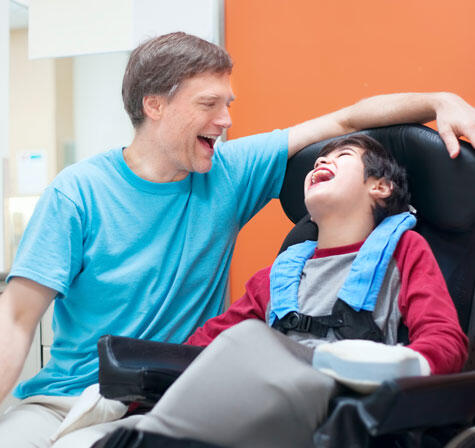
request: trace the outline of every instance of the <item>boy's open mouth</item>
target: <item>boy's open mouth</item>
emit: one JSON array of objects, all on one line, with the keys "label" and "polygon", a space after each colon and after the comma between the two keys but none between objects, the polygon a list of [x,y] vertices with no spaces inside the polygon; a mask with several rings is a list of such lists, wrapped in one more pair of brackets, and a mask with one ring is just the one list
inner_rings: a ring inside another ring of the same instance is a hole
[{"label": "boy's open mouth", "polygon": [[311,185],[332,180],[335,176],[333,172],[326,168],[320,168],[315,171],[314,172],[311,177]]},{"label": "boy's open mouth", "polygon": [[216,141],[216,137],[210,136],[199,135],[198,138],[199,141],[206,145],[211,149],[213,149],[215,141]]}]

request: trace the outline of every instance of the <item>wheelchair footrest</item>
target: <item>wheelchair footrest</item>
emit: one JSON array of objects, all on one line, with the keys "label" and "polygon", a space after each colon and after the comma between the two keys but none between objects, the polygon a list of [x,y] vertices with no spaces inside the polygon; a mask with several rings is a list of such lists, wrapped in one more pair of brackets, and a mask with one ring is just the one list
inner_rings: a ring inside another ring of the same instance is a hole
[{"label": "wheelchair footrest", "polygon": [[221,447],[203,442],[189,439],[177,439],[162,435],[128,428],[119,428],[95,443],[91,448],[221,448]]}]

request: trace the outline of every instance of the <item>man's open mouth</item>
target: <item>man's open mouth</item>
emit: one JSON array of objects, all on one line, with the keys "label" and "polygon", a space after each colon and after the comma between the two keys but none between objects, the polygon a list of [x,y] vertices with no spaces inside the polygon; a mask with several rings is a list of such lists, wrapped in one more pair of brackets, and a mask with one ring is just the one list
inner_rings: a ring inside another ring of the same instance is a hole
[{"label": "man's open mouth", "polygon": [[216,139],[216,137],[200,135],[199,134],[198,138],[201,142],[208,146],[209,146],[210,149],[213,149]]}]

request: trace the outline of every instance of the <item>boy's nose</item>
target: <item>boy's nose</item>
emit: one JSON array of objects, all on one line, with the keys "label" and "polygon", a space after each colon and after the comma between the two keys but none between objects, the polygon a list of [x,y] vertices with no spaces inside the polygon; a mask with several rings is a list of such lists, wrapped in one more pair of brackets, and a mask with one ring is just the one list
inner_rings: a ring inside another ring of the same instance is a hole
[{"label": "boy's nose", "polygon": [[314,167],[315,168],[320,165],[324,164],[328,164],[329,163],[329,159],[327,157],[323,156],[318,158],[317,157]]}]

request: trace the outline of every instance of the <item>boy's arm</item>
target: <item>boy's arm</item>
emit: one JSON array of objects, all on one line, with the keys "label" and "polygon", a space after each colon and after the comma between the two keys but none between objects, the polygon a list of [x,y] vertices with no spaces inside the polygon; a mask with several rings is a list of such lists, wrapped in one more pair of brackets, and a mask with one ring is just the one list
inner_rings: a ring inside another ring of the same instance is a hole
[{"label": "boy's arm", "polygon": [[441,92],[439,93],[406,93],[381,95],[361,100],[353,105],[334,112],[297,125],[291,128],[289,134],[289,158],[309,144],[329,138],[368,128],[412,122],[423,123],[436,119],[439,133],[444,142],[451,157],[456,157],[460,149],[457,138],[463,136],[467,137],[475,147],[475,109],[455,94]]},{"label": "boy's arm", "polygon": [[256,319],[264,321],[266,312],[267,305],[270,299],[269,290],[269,286],[270,282],[269,277],[271,267],[267,267],[257,272],[246,284],[246,289],[245,294],[231,305],[227,311],[220,315],[207,321],[204,326],[197,329],[185,343],[188,344],[203,346],[207,346],[223,331],[238,323],[248,319]]},{"label": "boy's arm", "polygon": [[423,237],[414,232],[405,232],[395,252],[395,256],[401,276],[401,288],[399,298],[399,306],[403,319],[409,330],[409,337],[410,343],[408,347],[423,355],[428,362],[433,374],[453,373],[461,370],[466,360],[468,339],[461,329],[455,307],[449,294],[442,274],[428,244]]},{"label": "boy's arm", "polygon": [[25,278],[15,277],[8,284],[0,299],[0,403],[5,398],[16,382],[20,374],[31,344],[37,324],[57,292]]}]

